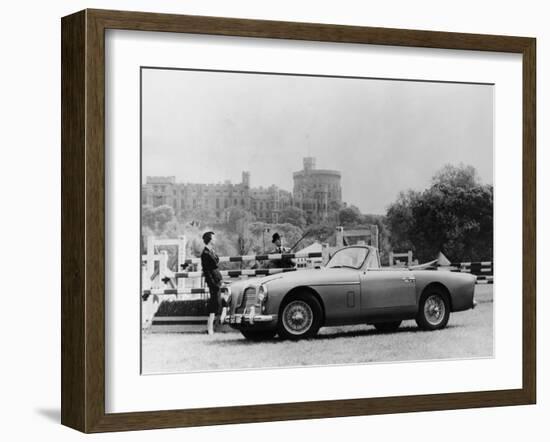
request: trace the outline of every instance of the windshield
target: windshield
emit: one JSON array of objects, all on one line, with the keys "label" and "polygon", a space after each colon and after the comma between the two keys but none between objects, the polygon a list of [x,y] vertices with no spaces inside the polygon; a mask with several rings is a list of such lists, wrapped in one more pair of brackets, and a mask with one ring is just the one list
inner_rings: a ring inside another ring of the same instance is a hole
[{"label": "windshield", "polygon": [[352,247],[339,250],[333,256],[327,265],[327,268],[339,268],[343,267],[356,269],[360,269],[364,262],[366,258],[368,252],[368,248],[358,247]]}]

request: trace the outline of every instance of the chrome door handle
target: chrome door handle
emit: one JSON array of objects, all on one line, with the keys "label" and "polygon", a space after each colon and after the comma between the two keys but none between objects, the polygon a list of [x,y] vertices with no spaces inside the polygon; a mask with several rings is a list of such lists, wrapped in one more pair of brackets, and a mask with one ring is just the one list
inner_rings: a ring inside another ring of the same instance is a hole
[{"label": "chrome door handle", "polygon": [[407,283],[414,283],[416,280],[417,279],[413,276],[406,276],[402,278],[403,281]]}]

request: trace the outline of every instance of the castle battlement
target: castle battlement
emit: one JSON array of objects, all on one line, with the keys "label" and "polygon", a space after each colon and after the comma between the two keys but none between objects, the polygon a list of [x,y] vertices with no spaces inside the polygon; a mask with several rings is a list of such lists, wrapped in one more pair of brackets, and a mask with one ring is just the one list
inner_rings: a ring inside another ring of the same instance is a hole
[{"label": "castle battlement", "polygon": [[176,183],[175,176],[155,176],[146,178],[146,183],[142,188],[142,204],[157,206],[166,204],[172,206],[177,214],[184,217],[195,210],[207,210],[221,222],[227,218],[230,208],[239,208],[253,213],[258,220],[269,222],[277,222],[280,211],[288,207],[296,207],[302,209],[311,219],[318,220],[324,219],[332,208],[342,206],[341,187],[341,173],[335,170],[317,169],[315,157],[305,157],[303,161],[303,170],[293,173],[293,193],[289,192],[274,185],[254,187],[250,187],[251,177],[250,171],[242,171],[241,182],[236,184],[226,179],[223,183]]}]

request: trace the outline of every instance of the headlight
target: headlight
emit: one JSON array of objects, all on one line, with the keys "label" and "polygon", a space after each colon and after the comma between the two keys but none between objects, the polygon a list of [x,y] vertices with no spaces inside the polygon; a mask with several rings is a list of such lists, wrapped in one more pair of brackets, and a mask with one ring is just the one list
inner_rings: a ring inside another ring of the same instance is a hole
[{"label": "headlight", "polygon": [[267,287],[264,285],[260,285],[258,289],[257,300],[258,298],[259,303],[264,303],[267,298]]}]

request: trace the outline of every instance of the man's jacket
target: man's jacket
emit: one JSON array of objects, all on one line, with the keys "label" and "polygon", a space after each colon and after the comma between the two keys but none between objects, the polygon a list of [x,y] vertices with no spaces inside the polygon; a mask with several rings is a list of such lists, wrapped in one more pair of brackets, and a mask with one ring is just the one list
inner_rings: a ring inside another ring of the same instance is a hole
[{"label": "man's jacket", "polygon": [[222,276],[218,268],[219,259],[215,252],[210,249],[205,247],[202,252],[201,257],[201,261],[203,273],[207,284],[210,286],[221,286]]}]

